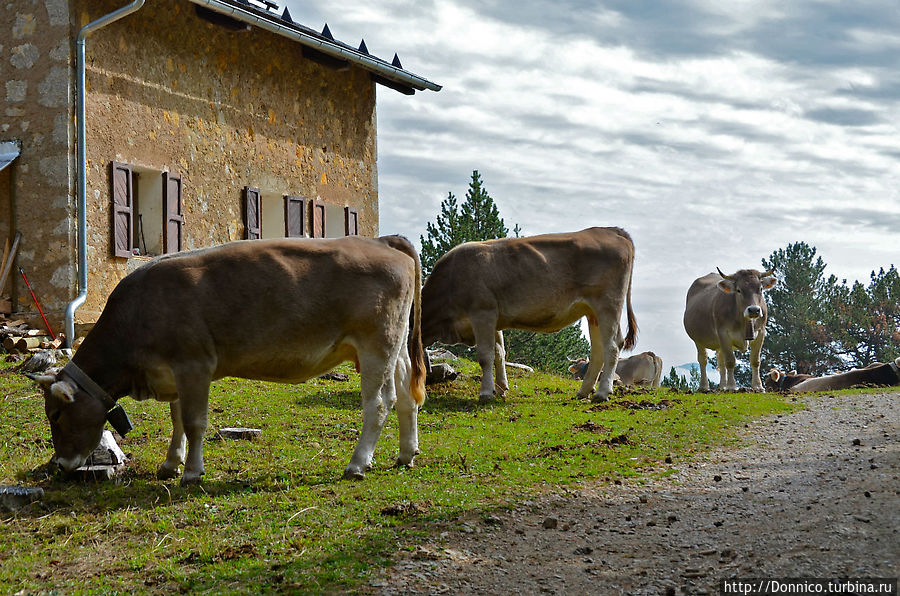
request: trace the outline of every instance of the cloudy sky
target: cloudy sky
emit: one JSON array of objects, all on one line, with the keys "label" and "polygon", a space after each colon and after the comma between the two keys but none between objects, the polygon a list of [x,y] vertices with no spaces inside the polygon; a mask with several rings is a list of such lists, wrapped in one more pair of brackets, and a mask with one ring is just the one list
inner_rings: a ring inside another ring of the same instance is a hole
[{"label": "cloudy sky", "polygon": [[761,259],[795,241],[815,245],[828,266],[826,274],[866,281],[870,270],[900,262],[900,4],[895,0],[747,0],[598,1],[442,0],[288,0],[293,19],[318,30],[326,21],[336,38],[355,45],[364,37],[371,53],[389,60],[397,51],[405,68],[444,86],[439,93],[424,91],[410,97],[378,87],[380,232],[405,234],[416,242],[450,191],[463,199],[473,169],[479,170],[510,230],[517,222],[527,235],[611,225],[625,227],[636,241],[633,303],[641,330],[637,350],[657,351],[667,367],[696,360],[696,353],[681,324],[686,290],[694,279],[719,267],[727,272],[759,266]]}]

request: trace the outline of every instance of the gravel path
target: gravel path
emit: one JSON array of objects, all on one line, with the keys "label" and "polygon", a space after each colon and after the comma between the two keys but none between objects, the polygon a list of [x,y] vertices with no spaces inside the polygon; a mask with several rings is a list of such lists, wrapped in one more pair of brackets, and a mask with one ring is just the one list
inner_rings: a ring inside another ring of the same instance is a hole
[{"label": "gravel path", "polygon": [[410,553],[398,554],[398,563],[370,583],[365,592],[372,595],[463,594],[718,594],[720,579],[757,577],[898,578],[900,569],[900,392],[880,391],[862,395],[809,397],[809,408],[793,414],[761,419],[742,429],[743,447],[719,450],[683,466],[677,474],[645,485],[597,483],[578,490],[542,497],[486,519],[472,517],[438,529],[432,541]]}]

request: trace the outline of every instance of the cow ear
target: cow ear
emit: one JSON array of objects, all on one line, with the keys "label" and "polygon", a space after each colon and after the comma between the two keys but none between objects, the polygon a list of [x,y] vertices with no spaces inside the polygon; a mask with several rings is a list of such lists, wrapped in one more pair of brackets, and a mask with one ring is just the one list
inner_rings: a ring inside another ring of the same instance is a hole
[{"label": "cow ear", "polygon": [[770,379],[777,382],[780,375],[780,373],[778,370],[773,368],[769,371],[768,375]]},{"label": "cow ear", "polygon": [[731,293],[735,290],[734,282],[726,279],[722,279],[717,284],[719,289],[723,292],[727,294]]},{"label": "cow ear", "polygon": [[42,375],[26,373],[26,376],[40,385],[44,389],[49,388],[52,384],[56,382],[56,375]]},{"label": "cow ear", "polygon": [[768,290],[775,286],[778,280],[776,276],[768,276],[761,279],[761,283],[763,291]]},{"label": "cow ear", "polygon": [[73,403],[75,400],[75,395],[77,391],[77,387],[66,381],[60,381],[53,383],[50,387],[50,394],[66,403]]}]

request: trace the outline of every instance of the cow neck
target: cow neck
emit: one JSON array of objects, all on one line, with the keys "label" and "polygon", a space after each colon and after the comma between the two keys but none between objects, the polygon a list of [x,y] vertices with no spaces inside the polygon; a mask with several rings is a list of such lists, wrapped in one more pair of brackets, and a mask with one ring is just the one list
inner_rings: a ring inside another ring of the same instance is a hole
[{"label": "cow neck", "polygon": [[128,390],[120,380],[126,368],[120,358],[110,359],[93,358],[89,347],[83,346],[75,354],[71,360],[80,370],[85,375],[114,401],[126,395]]},{"label": "cow neck", "polygon": [[896,382],[900,382],[900,367],[897,366],[896,360],[892,360],[888,362],[896,378]]}]

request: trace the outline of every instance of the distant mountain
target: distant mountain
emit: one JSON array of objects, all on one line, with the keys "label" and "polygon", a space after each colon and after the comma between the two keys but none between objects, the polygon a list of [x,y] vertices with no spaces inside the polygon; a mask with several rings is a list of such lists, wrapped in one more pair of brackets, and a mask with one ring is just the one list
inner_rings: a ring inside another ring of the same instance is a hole
[{"label": "distant mountain", "polygon": [[[696,361],[691,363],[687,363],[680,365],[674,367],[678,375],[687,380],[690,380],[691,371],[696,371],[699,375],[700,365]],[[720,378],[718,370],[707,363],[707,376],[710,381],[717,383],[719,383]]]}]

